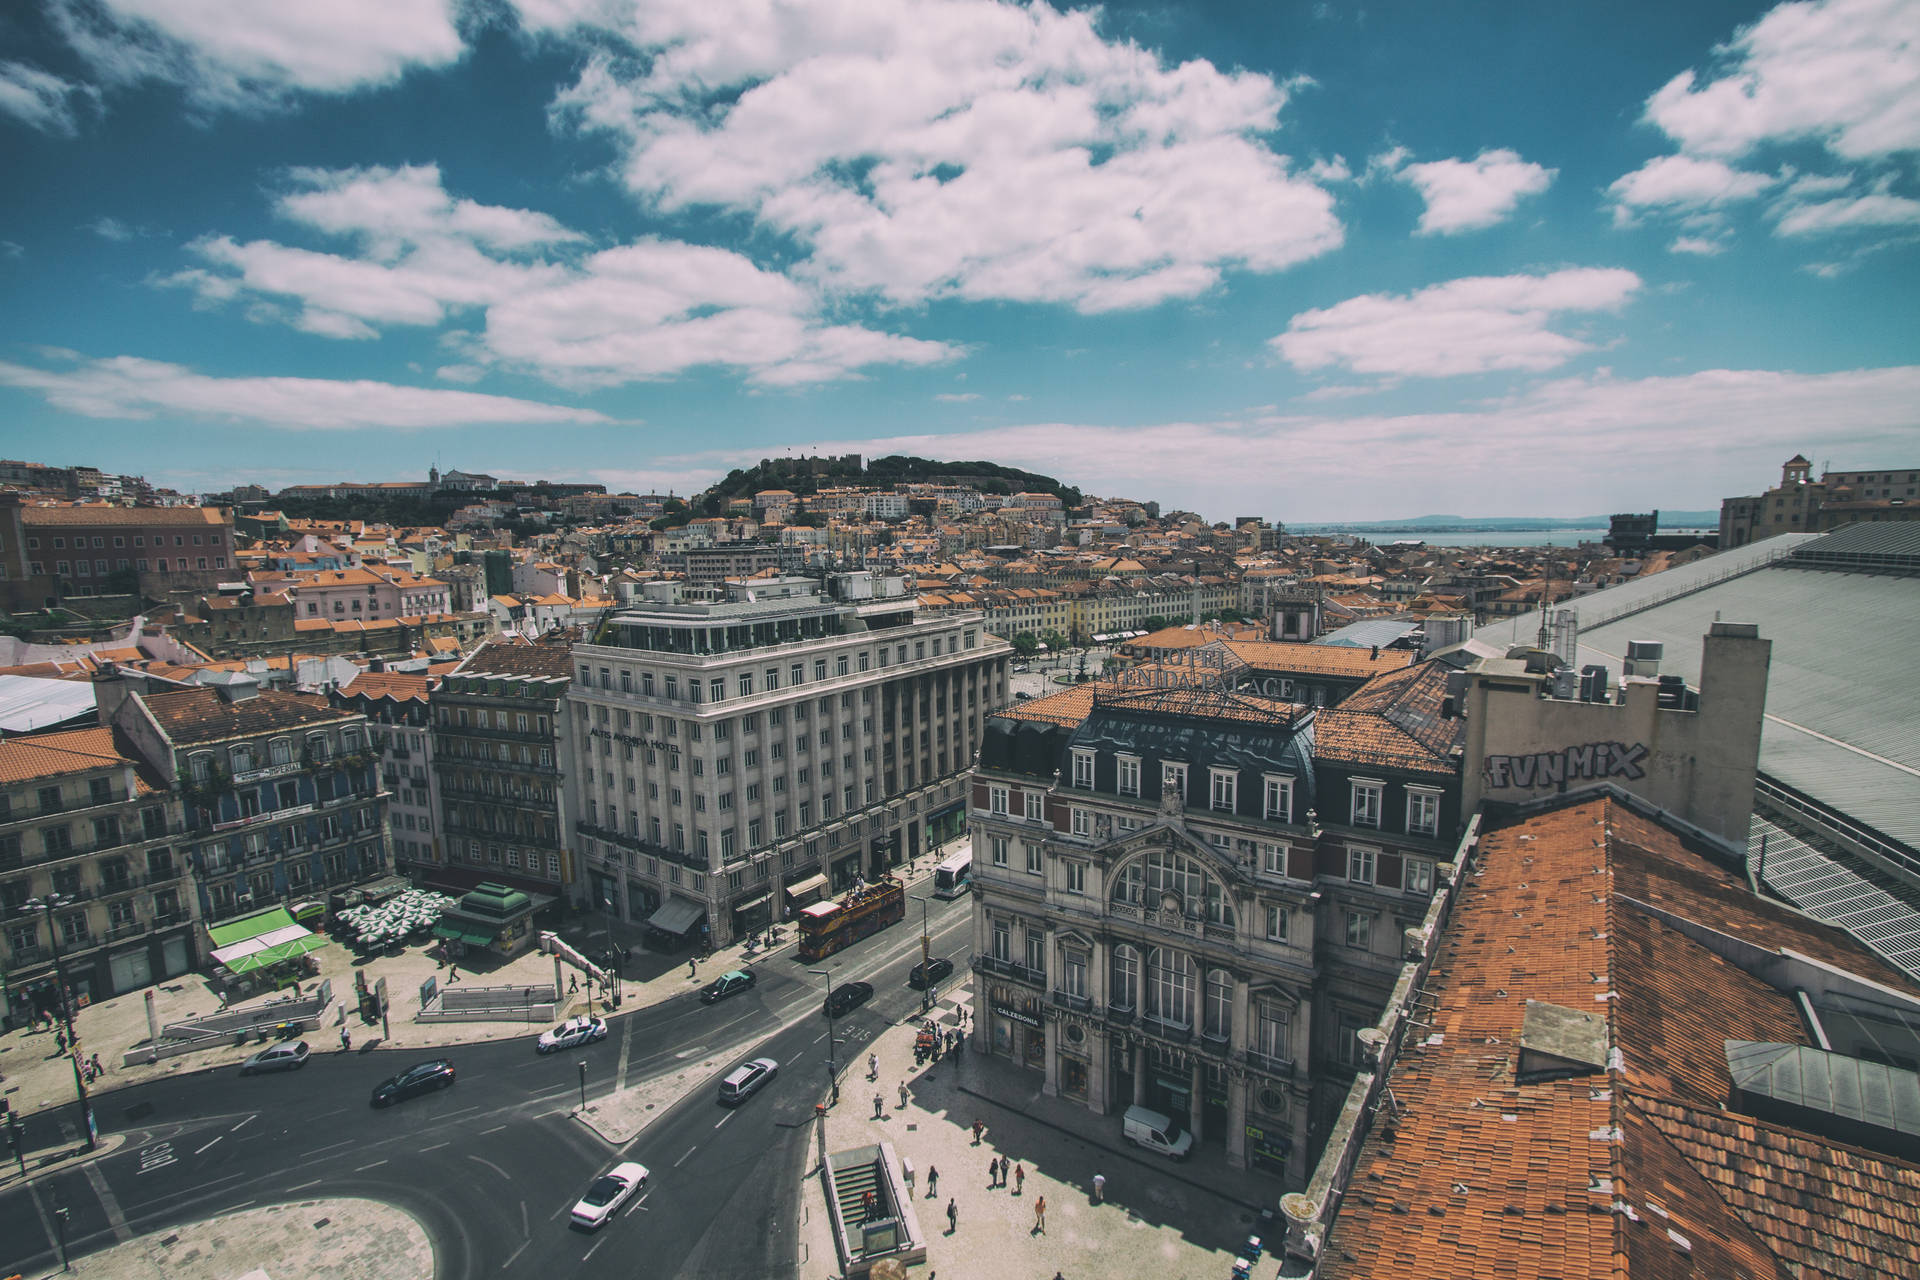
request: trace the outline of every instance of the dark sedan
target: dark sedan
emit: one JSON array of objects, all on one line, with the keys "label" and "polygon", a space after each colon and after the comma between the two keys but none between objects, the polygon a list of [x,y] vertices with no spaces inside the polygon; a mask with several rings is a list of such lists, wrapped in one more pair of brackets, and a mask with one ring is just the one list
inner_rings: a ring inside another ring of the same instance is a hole
[{"label": "dark sedan", "polygon": [[953,970],[952,961],[945,957],[935,957],[924,963],[914,966],[909,975],[909,984],[916,988],[923,988],[950,975]]},{"label": "dark sedan", "polygon": [[455,1082],[455,1069],[450,1060],[440,1059],[420,1063],[382,1082],[374,1088],[371,1099],[373,1107],[383,1107],[416,1095],[449,1087]]},{"label": "dark sedan", "polygon": [[874,989],[870,982],[856,981],[837,986],[825,1002],[824,1009],[828,1016],[842,1016],[862,1004],[872,996]]},{"label": "dark sedan", "polygon": [[751,971],[735,970],[723,974],[700,991],[699,999],[701,1003],[710,1005],[728,997],[750,989],[755,985],[755,976]]}]

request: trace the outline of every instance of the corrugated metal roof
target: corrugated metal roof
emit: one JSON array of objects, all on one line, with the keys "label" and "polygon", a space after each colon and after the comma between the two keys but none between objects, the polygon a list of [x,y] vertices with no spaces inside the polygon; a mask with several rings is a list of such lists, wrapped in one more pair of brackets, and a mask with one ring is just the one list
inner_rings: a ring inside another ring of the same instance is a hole
[{"label": "corrugated metal roof", "polygon": [[1920,981],[1920,914],[1901,901],[1768,820],[1754,818],[1749,839],[1748,860],[1769,887],[1809,915],[1847,931],[1909,975]]},{"label": "corrugated metal roof", "polygon": [[0,732],[15,734],[67,724],[83,716],[90,716],[95,710],[94,690],[90,682],[0,674]]},{"label": "corrugated metal roof", "polygon": [[1419,627],[1419,622],[1401,619],[1380,619],[1355,622],[1320,637],[1312,643],[1323,645],[1344,646],[1365,648],[1377,645],[1384,647],[1393,643]]},{"label": "corrugated metal roof", "polygon": [[[1702,640],[1714,620],[1754,623],[1773,644],[1760,771],[1912,847],[1920,848],[1920,579],[1785,567],[1784,553],[1823,535],[1786,535],[1571,602],[1580,621],[1578,664],[1601,663],[1618,676],[1628,641],[1647,640],[1665,644],[1661,672],[1681,675],[1697,688]],[[1505,644],[1507,622],[1476,630],[1475,638]],[[1524,619],[1518,629],[1523,642],[1534,635]],[[1898,537],[1900,526],[1876,527]]]}]

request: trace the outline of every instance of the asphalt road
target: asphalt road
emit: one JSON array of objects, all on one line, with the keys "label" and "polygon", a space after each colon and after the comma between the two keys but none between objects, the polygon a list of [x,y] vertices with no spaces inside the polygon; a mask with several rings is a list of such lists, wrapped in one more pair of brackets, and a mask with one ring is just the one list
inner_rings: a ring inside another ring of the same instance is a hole
[{"label": "asphalt road", "polygon": [[[710,1008],[689,995],[613,1018],[609,1038],[587,1048],[541,1057],[528,1040],[485,1043],[439,1051],[318,1052],[299,1072],[243,1078],[231,1067],[134,1086],[100,1098],[101,1133],[125,1132],[126,1146],[108,1157],[0,1193],[0,1276],[56,1266],[54,1209],[66,1207],[68,1247],[75,1257],[189,1221],[283,1201],[350,1195],[386,1200],[417,1216],[434,1242],[438,1280],[509,1276],[781,1276],[795,1274],[797,1196],[812,1158],[810,1118],[826,1087],[827,1021],[820,1011],[824,985],[808,968],[875,983],[875,998],[834,1023],[838,1062],[854,1063],[884,1026],[919,1013],[921,994],[904,984],[919,955],[919,922],[911,918],[812,966],[786,949],[756,968],[756,987]],[[697,1086],[618,1152],[569,1116],[580,1099],[579,1061],[586,1061],[588,1099],[667,1073],[688,1059],[730,1050],[729,1064],[764,1055],[782,1063],[777,1078],[736,1111],[717,1105],[717,1077]],[[595,1175],[621,1160],[638,1160],[652,1172],[648,1190],[596,1234],[571,1228],[567,1211]],[[459,1078],[452,1087],[378,1111],[368,1104],[375,1083],[432,1055],[453,1058]],[[962,977],[969,951],[970,901],[934,902],[929,914],[933,954],[950,956]]]}]

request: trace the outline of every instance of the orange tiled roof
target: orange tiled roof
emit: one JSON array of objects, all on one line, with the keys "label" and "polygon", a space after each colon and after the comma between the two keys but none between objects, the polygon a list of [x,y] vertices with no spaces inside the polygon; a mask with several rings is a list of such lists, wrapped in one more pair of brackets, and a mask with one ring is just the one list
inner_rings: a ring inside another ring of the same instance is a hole
[{"label": "orange tiled roof", "polygon": [[0,785],[57,777],[132,764],[135,769],[137,795],[166,790],[166,784],[154,774],[119,732],[109,727],[95,727],[0,739]]},{"label": "orange tiled roof", "polygon": [[[1748,893],[1742,879],[1663,825],[1608,797],[1547,810],[1487,831],[1442,933],[1425,990],[1434,1007],[1391,1068],[1392,1108],[1382,1108],[1356,1162],[1317,1272],[1324,1279],[1488,1274],[1493,1259],[1501,1275],[1617,1278],[1882,1276],[1886,1259],[1920,1255],[1920,1167],[1735,1111],[1723,1047],[1729,1038],[1811,1045],[1792,991],[1770,985],[1640,906],[1641,902],[1774,951],[1798,950],[1914,996],[1920,990],[1846,935]],[[1611,1064],[1521,1080],[1518,1048],[1529,1000],[1601,1017]]]},{"label": "orange tiled roof", "polygon": [[1343,645],[1327,645],[1259,640],[1226,640],[1225,645],[1236,656],[1256,670],[1314,675],[1327,675],[1366,678],[1403,668],[1418,660],[1418,655],[1408,650],[1373,650]]},{"label": "orange tiled roof", "polygon": [[1464,720],[1442,716],[1447,670],[1437,663],[1427,662],[1378,675],[1335,707],[1321,711],[1316,723],[1316,757],[1350,763],[1452,776],[1458,771],[1451,753],[1464,736]]},{"label": "orange tiled roof", "polygon": [[362,673],[349,683],[340,687],[339,692],[346,697],[388,698],[397,701],[427,701],[433,681],[424,674],[368,671]]}]

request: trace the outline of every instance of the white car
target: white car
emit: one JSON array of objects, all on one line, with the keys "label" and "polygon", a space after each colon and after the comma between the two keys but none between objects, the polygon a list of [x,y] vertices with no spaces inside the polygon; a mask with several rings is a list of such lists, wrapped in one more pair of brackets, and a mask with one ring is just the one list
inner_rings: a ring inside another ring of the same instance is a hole
[{"label": "white car", "polygon": [[608,1027],[605,1019],[594,1017],[580,1017],[567,1020],[539,1036],[536,1046],[537,1052],[546,1054],[590,1043],[605,1038],[608,1034]]},{"label": "white car", "polygon": [[608,1221],[629,1199],[647,1186],[649,1171],[638,1163],[628,1162],[619,1164],[597,1179],[571,1211],[571,1223],[590,1229],[596,1229]]}]

